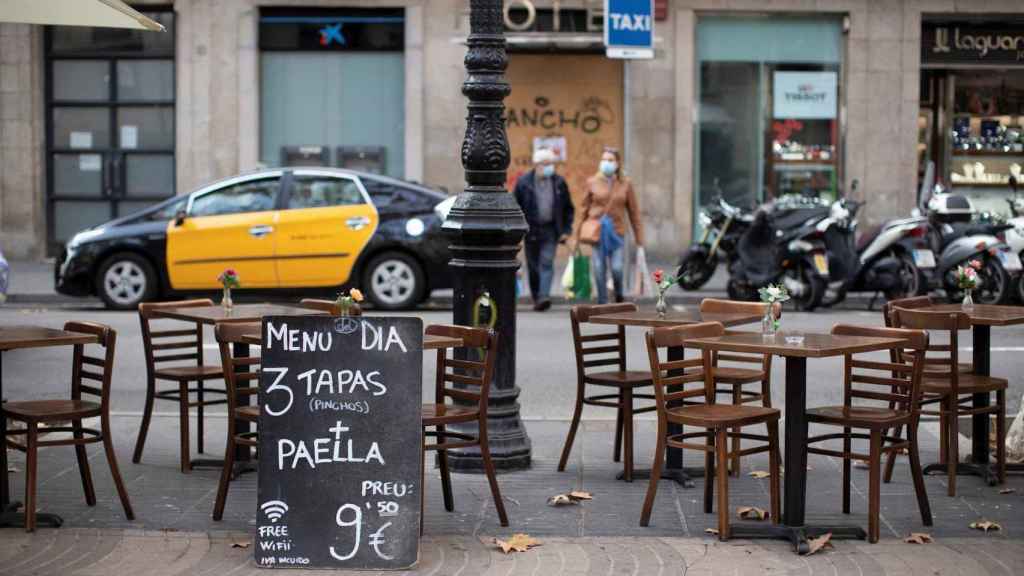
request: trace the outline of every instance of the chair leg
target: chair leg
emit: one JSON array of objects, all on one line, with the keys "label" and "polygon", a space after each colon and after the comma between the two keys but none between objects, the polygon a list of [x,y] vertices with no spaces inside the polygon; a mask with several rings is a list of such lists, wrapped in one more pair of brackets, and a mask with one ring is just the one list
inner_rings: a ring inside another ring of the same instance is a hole
[{"label": "chair leg", "polygon": [[620,393],[620,404],[617,409],[616,420],[616,425],[613,450],[613,462],[621,462],[623,429],[623,416],[621,392]]},{"label": "chair leg", "polygon": [[[442,491],[445,510],[453,513],[454,509],[453,497],[451,485],[451,478],[448,459],[447,450],[437,450],[437,455],[442,486]],[[445,430],[445,425],[438,425],[436,428],[439,434],[439,440],[443,443],[443,434]]]},{"label": "chair leg", "polygon": [[179,384],[179,412],[180,444],[180,463],[181,473],[191,473],[189,429],[189,402],[188,383],[182,380]]},{"label": "chair leg", "polygon": [[650,518],[656,496],[658,483],[660,479],[661,475],[666,447],[666,432],[663,426],[659,420],[657,441],[650,474],[650,478],[641,514],[640,526],[645,527],[649,525]]},{"label": "chair leg", "polygon": [[948,446],[947,447],[947,471],[948,495],[952,497],[956,495],[957,470],[959,460],[958,431],[958,407],[957,398],[949,395],[946,408],[948,415],[946,422],[947,427],[946,434]]},{"label": "chair leg", "polygon": [[623,457],[624,479],[627,482],[632,482],[633,478],[634,464],[634,452],[633,454],[634,439],[633,398],[632,389],[627,388],[622,391],[622,402],[621,407],[623,414]]},{"label": "chair leg", "polygon": [[[742,429],[738,427],[731,430],[734,435],[731,439],[731,447],[732,455],[730,459],[730,463],[729,472],[731,476],[739,477],[740,471],[740,459],[739,452],[741,448],[741,438],[738,437]],[[733,405],[742,405],[742,386],[737,384],[733,386],[732,399]]]},{"label": "chair leg", "polygon": [[566,467],[567,461],[571,452],[580,421],[583,405],[583,384],[579,384],[578,389],[575,407],[572,420],[565,443],[563,448],[558,467],[558,472],[563,472]]},{"label": "chair leg", "polygon": [[767,425],[769,440],[769,468],[770,478],[769,482],[770,500],[770,517],[773,524],[779,524],[781,512],[780,483],[780,462],[778,445],[779,441],[778,430],[778,420],[767,421]]},{"label": "chair leg", "polygon": [[880,498],[881,454],[881,430],[875,429],[871,431],[870,440],[869,465],[869,525],[868,536],[869,542],[874,543],[878,541],[880,532],[879,525]]},{"label": "chair leg", "polygon": [[907,425],[908,449],[908,453],[910,462],[911,472],[923,525],[928,526],[932,526],[932,515],[930,509],[930,504],[927,496],[920,459],[916,425]]},{"label": "chair leg", "polygon": [[25,493],[24,515],[26,532],[34,532],[36,525],[36,494],[37,472],[38,438],[37,422],[31,421],[27,422],[26,458]]},{"label": "chair leg", "polygon": [[501,527],[508,527],[508,520],[506,512],[497,482],[495,469],[490,453],[487,432],[487,421],[484,419],[479,422],[479,436],[481,456],[499,518]]},{"label": "chair leg", "polygon": [[937,405],[939,409],[939,432],[940,436],[939,447],[939,462],[945,465],[948,461],[948,432],[947,428],[948,422],[948,415],[946,411],[946,402],[943,398]]},{"label": "chair leg", "polygon": [[109,423],[109,417],[105,415],[101,419],[101,431],[103,438],[103,444],[112,477],[126,516],[128,520],[134,520],[134,513],[120,472],[112,442],[112,438]]},{"label": "chair leg", "polygon": [[197,383],[197,452],[201,454],[204,453],[204,381],[200,379]]},{"label": "chair leg", "polygon": [[228,439],[225,451],[224,462],[219,482],[218,489],[213,516],[213,520],[218,521],[222,519],[230,482],[232,477],[236,447],[234,436],[234,431],[229,424]]},{"label": "chair leg", "polygon": [[147,382],[146,398],[141,425],[137,437],[132,459],[133,463],[139,463],[141,458],[149,427],[153,409],[155,393],[155,379],[149,378]]},{"label": "chair leg", "polygon": [[714,430],[708,429],[706,433],[706,439],[704,485],[704,509],[705,513],[713,513],[714,481],[716,473],[715,464],[715,448],[716,444]]},{"label": "chair leg", "polygon": [[[883,478],[883,482],[890,483],[894,469],[895,460],[897,456],[898,450],[893,450],[888,453]],[[893,438],[897,440],[897,441],[902,438],[903,425],[898,425],[893,431]],[[908,431],[908,438],[909,436],[909,429]]]},{"label": "chair leg", "polygon": [[[83,444],[76,444],[75,447],[76,456],[86,502],[88,506],[95,506],[96,500],[86,448]],[[73,432],[73,436],[76,440],[80,441],[84,439],[82,431],[81,420],[75,420],[72,422]]]},{"label": "chair leg", "polygon": [[1002,484],[1006,482],[1006,390],[997,390],[997,406],[996,429],[997,446],[996,448],[997,470],[999,483]]},{"label": "chair leg", "polygon": [[851,437],[852,430],[848,427],[844,427],[844,431],[843,450],[844,454],[842,466],[842,512],[845,514],[850,514],[851,504],[851,466],[852,462],[849,456],[852,448]]},{"label": "chair leg", "polygon": [[717,473],[716,477],[718,493],[718,519],[719,539],[724,542],[730,538],[729,529],[728,470],[728,433],[726,428],[720,428],[716,432]]}]

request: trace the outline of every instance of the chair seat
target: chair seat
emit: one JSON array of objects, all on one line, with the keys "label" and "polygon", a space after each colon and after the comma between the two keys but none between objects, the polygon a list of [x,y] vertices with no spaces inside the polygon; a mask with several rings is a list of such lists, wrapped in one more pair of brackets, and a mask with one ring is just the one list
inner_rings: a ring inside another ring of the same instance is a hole
[{"label": "chair seat", "polygon": [[54,400],[40,400],[5,402],[2,407],[8,417],[17,420],[42,421],[87,418],[100,415],[101,407],[99,403],[79,400],[52,399]]},{"label": "chair seat", "polygon": [[713,369],[715,381],[719,383],[746,383],[759,381],[763,380],[765,376],[763,370],[732,367],[717,367]]},{"label": "chair seat", "polygon": [[808,409],[806,413],[808,421],[848,426],[871,427],[879,426],[888,428],[908,418],[908,413],[882,407],[852,406],[826,406]]},{"label": "chair seat", "polygon": [[201,366],[179,366],[162,368],[155,371],[155,376],[162,379],[181,380],[214,379],[223,377],[223,369],[219,366],[207,365]]},{"label": "chair seat", "polygon": [[[1005,390],[1009,384],[1006,379],[994,377],[988,377],[972,374],[960,374],[958,382],[958,392],[962,394],[990,391]],[[951,392],[952,384],[950,379],[938,377],[925,377],[922,382],[922,390],[928,393],[937,394],[947,394]]]},{"label": "chair seat", "polygon": [[781,412],[777,409],[745,405],[718,404],[704,405],[686,406],[669,409],[667,415],[669,420],[681,424],[708,428],[725,427],[735,427],[778,419]]},{"label": "chair seat", "polygon": [[235,408],[235,413],[238,418],[254,421],[258,421],[260,412],[259,406],[243,406]]},{"label": "chair seat", "polygon": [[585,382],[589,384],[623,387],[631,387],[649,385],[653,385],[652,374],[647,371],[636,371],[628,370],[626,371],[613,371],[589,373],[585,375]]},{"label": "chair seat", "polygon": [[479,416],[479,412],[476,406],[464,406],[448,404],[423,404],[421,410],[423,425],[427,426],[450,423],[476,420]]}]

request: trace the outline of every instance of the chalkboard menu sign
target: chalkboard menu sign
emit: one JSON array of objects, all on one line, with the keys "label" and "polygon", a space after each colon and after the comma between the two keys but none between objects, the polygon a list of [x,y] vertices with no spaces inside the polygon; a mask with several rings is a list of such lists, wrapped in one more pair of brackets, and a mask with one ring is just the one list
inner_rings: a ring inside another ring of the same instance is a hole
[{"label": "chalkboard menu sign", "polygon": [[283,568],[394,569],[408,568],[417,562],[421,500],[421,408],[423,324],[419,318],[282,316],[264,318],[260,386],[259,457],[256,559],[257,566]]}]

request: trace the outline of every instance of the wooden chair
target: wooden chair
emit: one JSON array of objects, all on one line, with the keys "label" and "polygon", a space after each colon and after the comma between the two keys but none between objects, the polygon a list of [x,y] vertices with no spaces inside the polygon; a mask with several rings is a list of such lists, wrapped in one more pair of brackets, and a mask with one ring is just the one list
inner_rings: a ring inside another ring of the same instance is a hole
[{"label": "wooden chair", "polygon": [[[924,414],[939,415],[941,432],[940,451],[940,461],[947,464],[948,496],[956,496],[956,475],[959,459],[958,422],[961,415],[996,414],[997,449],[996,453],[999,483],[1005,482],[1006,473],[1005,424],[1007,379],[963,373],[959,368],[958,331],[971,329],[969,316],[961,312],[935,312],[895,308],[893,312],[893,322],[896,327],[948,332],[948,345],[928,345],[925,360],[925,370],[921,386],[923,394],[919,403],[922,407],[934,403],[940,405],[938,412],[920,411]],[[987,394],[996,393],[996,404],[979,408],[971,406],[973,394]]]},{"label": "wooden chair", "polygon": [[[425,334],[462,339],[462,350],[467,358],[483,355],[482,359],[477,361],[453,357],[449,358],[446,349],[437,349],[435,403],[422,405],[422,423],[424,430],[423,459],[427,450],[437,451],[445,509],[451,513],[454,508],[447,454],[449,450],[478,446],[501,526],[508,526],[508,520],[501,496],[488,444],[488,402],[498,343],[498,333],[487,329],[448,325],[430,325],[425,328]],[[477,435],[445,430],[448,424],[476,422],[478,427]],[[427,437],[437,438],[435,443],[427,443]],[[445,403],[449,397],[459,403]]]},{"label": "wooden chair", "polygon": [[258,431],[240,432],[236,430],[236,420],[251,421],[254,431],[258,424],[260,407],[250,403],[249,397],[258,395],[258,384],[260,372],[260,356],[236,357],[233,353],[233,344],[241,343],[244,336],[262,330],[259,323],[220,323],[215,328],[215,336],[219,346],[221,360],[224,367],[224,377],[227,395],[228,414],[227,440],[223,463],[213,515],[214,521],[221,521],[229,487],[232,477],[237,446],[258,447]]},{"label": "wooden chair", "polygon": [[[593,315],[634,312],[638,309],[634,303],[618,303],[620,304],[580,305],[572,307],[570,315],[577,371],[577,393],[573,417],[558,466],[558,471],[564,471],[575,439],[584,405],[611,407],[617,409],[616,428],[613,452],[613,461],[618,462],[622,453],[624,466],[623,477],[627,482],[631,482],[633,473],[633,415],[656,410],[655,405],[634,409],[634,399],[653,400],[654,396],[650,394],[635,394],[636,389],[653,385],[651,374],[646,371],[631,371],[626,368],[625,326],[618,326],[616,330],[597,333],[582,334],[581,325],[587,323]],[[615,392],[587,396],[587,385],[615,389]],[[591,368],[614,367],[596,371]]]},{"label": "wooden chair", "polygon": [[[337,302],[332,300],[305,298],[299,301],[300,306],[311,309],[323,311],[333,316],[340,316],[341,312],[340,307]],[[355,316],[360,316],[362,311],[358,304],[354,304],[350,310],[350,315]]]},{"label": "wooden chair", "polygon": [[[772,356],[768,354],[757,355],[736,353],[725,353],[713,352],[712,358],[715,369],[716,395],[726,394],[730,396],[732,404],[736,405],[759,402],[765,407],[771,408],[771,393],[770,389]],[[742,302],[710,298],[701,300],[700,308],[701,314],[727,313],[746,313],[763,315],[769,304],[754,302]],[[737,477],[740,471],[740,459],[738,455],[741,450],[741,439],[738,429],[731,431],[737,434],[732,437],[732,452],[736,455],[730,463],[730,472]],[[755,366],[750,368],[719,365],[724,361]],[[760,383],[760,391],[743,390],[745,384]],[[777,312],[781,316],[781,305]]]},{"label": "wooden chair", "polygon": [[[37,500],[36,496],[38,449],[42,447],[74,445],[79,469],[87,504],[95,507],[96,499],[85,444],[102,442],[114,482],[127,518],[133,521],[134,515],[119,469],[111,438],[110,411],[111,374],[113,368],[116,338],[116,332],[111,328],[97,323],[79,322],[67,322],[63,330],[96,335],[104,354],[101,358],[85,354],[85,345],[74,345],[71,386],[71,400],[60,399],[5,402],[3,408],[7,419],[25,423],[25,429],[7,430],[7,436],[26,435],[25,445],[7,443],[11,447],[26,452],[25,527],[27,532],[35,531]],[[44,431],[71,433],[73,437],[53,440],[39,440],[39,424],[53,424]],[[100,417],[100,430],[83,427],[83,419]],[[82,381],[89,380],[100,383],[99,387]],[[96,398],[92,400],[83,399],[83,395]]]},{"label": "wooden chair", "polygon": [[[865,355],[846,355],[844,374],[844,405],[813,408],[807,411],[807,422],[842,427],[844,431],[809,437],[807,452],[843,458],[842,488],[842,513],[850,514],[850,493],[851,463],[854,459],[869,462],[868,540],[873,543],[879,540],[881,456],[887,453],[892,456],[905,449],[909,455],[912,476],[923,525],[932,526],[932,518],[925,488],[919,454],[917,433],[923,369],[923,355],[928,346],[928,333],[922,330],[865,327],[839,324],[833,328],[832,335],[867,337],[905,338],[910,343],[903,348],[915,351],[913,356],[902,355],[903,350],[895,349],[888,363],[870,359]],[[869,440],[869,454],[852,452],[852,439]],[[816,443],[842,439],[844,448],[840,451],[812,446]],[[888,435],[888,431],[904,427],[908,430],[907,439]],[[861,400],[875,401],[874,405],[860,405]],[[853,428],[864,429],[867,433],[853,433]],[[889,402],[889,407],[877,405],[877,401]]]},{"label": "wooden chair", "polygon": [[[892,312],[895,308],[912,309],[925,309],[937,304],[930,296],[918,296],[894,300],[887,302],[883,308],[883,318],[887,327],[892,327]],[[961,373],[969,374],[974,371],[972,362],[959,362],[959,368]],[[936,351],[948,351],[948,345],[944,345],[931,343],[931,350]],[[938,363],[933,360],[926,360],[926,364],[930,364],[937,369],[945,364],[940,362]],[[909,350],[903,352],[911,354],[914,352]]]},{"label": "wooden chair", "polygon": [[[188,328],[155,330],[152,325],[154,313],[162,309],[213,306],[212,299],[197,299],[176,302],[154,303],[143,303],[138,306],[147,372],[146,399],[142,421],[136,442],[132,462],[140,463],[152,415],[155,400],[169,400],[179,404],[180,466],[182,473],[189,473],[192,469],[189,435],[189,409],[195,406],[197,413],[197,452],[204,453],[204,407],[226,403],[226,399],[207,400],[204,393],[225,394],[223,389],[205,389],[205,381],[223,378],[222,367],[203,364],[203,326],[198,323]],[[160,390],[156,387],[159,380],[177,382],[177,387]],[[196,398],[195,402],[190,399],[193,393]],[[192,382],[197,384],[193,387],[188,386]]]},{"label": "wooden chair", "polygon": [[[669,328],[657,328],[647,333],[646,338],[658,413],[658,439],[648,488],[639,525],[648,526],[667,447],[698,450],[705,452],[705,484],[704,499],[705,513],[713,512],[714,484],[718,484],[718,527],[720,539],[724,541],[730,537],[728,487],[728,463],[733,456],[745,456],[767,451],[769,455],[770,481],[770,518],[773,523],[779,523],[780,504],[779,491],[778,424],[780,410],[759,406],[715,404],[714,357],[711,351],[703,351],[701,358],[661,362],[659,350],[663,348],[683,347],[687,339],[720,336],[725,332],[721,323],[709,322]],[[761,424],[767,425],[768,436],[740,433],[744,439],[765,442],[760,446],[745,449],[733,455],[729,448],[729,438],[738,433],[732,432],[743,427]],[[668,435],[669,422],[685,426],[701,428],[706,431]],[[699,387],[687,389],[687,383],[702,383]],[[687,442],[693,438],[705,438],[703,443]]]}]

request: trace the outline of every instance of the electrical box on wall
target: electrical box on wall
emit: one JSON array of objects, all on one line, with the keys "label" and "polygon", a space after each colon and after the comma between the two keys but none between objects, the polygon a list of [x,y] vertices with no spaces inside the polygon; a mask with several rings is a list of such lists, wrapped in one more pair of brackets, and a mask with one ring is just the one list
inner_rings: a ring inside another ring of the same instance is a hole
[{"label": "electrical box on wall", "polygon": [[330,150],[327,146],[311,145],[303,146],[285,146],[281,148],[281,164],[284,166],[330,166]]},{"label": "electrical box on wall", "polygon": [[337,149],[337,164],[339,167],[379,174],[384,174],[386,167],[386,148],[382,146],[339,146]]}]

